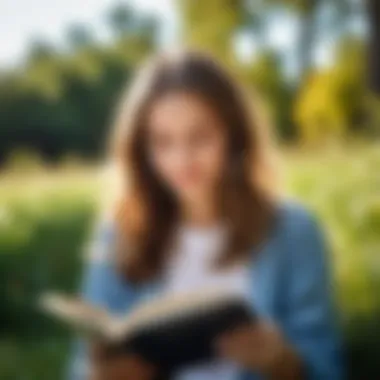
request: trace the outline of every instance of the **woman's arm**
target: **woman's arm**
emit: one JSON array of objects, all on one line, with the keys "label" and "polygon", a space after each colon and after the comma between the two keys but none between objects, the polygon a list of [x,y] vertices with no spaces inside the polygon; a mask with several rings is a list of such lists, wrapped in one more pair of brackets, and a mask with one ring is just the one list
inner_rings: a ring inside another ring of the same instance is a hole
[{"label": "woman's arm", "polygon": [[298,354],[286,340],[280,330],[274,325],[266,321],[261,321],[247,326],[243,326],[223,334],[217,341],[217,347],[221,356],[231,359],[245,369],[254,373],[259,373],[269,380],[304,380],[304,375],[303,364]]},{"label": "woman's arm", "polygon": [[[136,295],[134,290],[115,270],[112,258],[114,246],[114,234],[112,226],[106,223],[103,223],[97,227],[90,245],[90,248],[87,256],[80,294],[82,298],[97,306],[103,307],[114,313],[125,313],[134,302]],[[73,357],[70,364],[68,379],[72,380],[84,380],[88,378],[89,365],[86,344],[81,339],[75,342]]]},{"label": "woman's arm", "polygon": [[263,371],[263,372],[268,380],[304,380],[306,376],[305,370],[301,359],[297,352],[287,342],[283,341],[283,345],[281,349],[281,352],[274,361],[270,367]]},{"label": "woman's arm", "polygon": [[282,328],[286,338],[292,345],[302,360],[306,379],[339,380],[343,378],[342,349],[336,322],[336,317],[333,296],[333,289],[325,240],[317,221],[303,209],[298,209],[290,222],[292,230],[289,234],[289,250],[286,257],[287,277],[287,285],[284,294],[286,301],[282,318],[283,322]]},{"label": "woman's arm", "polygon": [[333,307],[331,281],[327,263],[326,250],[321,232],[315,221],[302,208],[286,219],[286,238],[289,249],[282,258],[281,269],[284,276],[280,292],[283,306],[278,319],[278,327],[266,321],[229,332],[220,338],[218,344],[219,350],[223,356],[229,357],[247,369],[255,373],[260,373],[270,380],[341,380],[343,376],[341,356],[341,347],[335,324],[335,317]]}]

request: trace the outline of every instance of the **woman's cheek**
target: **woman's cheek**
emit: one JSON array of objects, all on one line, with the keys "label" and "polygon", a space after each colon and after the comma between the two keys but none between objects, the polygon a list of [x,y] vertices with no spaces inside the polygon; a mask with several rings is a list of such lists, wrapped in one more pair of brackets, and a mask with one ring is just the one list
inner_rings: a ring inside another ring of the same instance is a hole
[{"label": "woman's cheek", "polygon": [[164,154],[159,154],[155,157],[153,165],[155,171],[164,182],[171,187],[175,186],[175,181],[177,174],[178,170],[176,160],[172,155],[163,153]]},{"label": "woman's cheek", "polygon": [[215,144],[204,148],[199,156],[199,159],[197,164],[200,169],[203,173],[204,180],[211,184],[215,184],[223,174],[223,170],[225,158],[225,153],[223,147],[218,144]]}]

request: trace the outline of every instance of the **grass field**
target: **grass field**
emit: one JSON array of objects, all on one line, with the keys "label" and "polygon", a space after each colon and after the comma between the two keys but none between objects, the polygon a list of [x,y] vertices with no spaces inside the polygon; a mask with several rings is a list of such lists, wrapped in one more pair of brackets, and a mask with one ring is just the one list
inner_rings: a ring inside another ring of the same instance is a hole
[{"label": "grass field", "polygon": [[[93,219],[96,213],[98,196],[102,191],[102,180],[94,168],[47,170],[32,172],[14,171],[3,173],[0,179],[0,289],[1,304],[0,378],[8,380],[41,380],[60,379],[67,359],[69,340],[66,332],[39,314],[34,306],[36,295],[44,289],[74,290],[77,286],[82,264],[81,255]],[[361,380],[380,378],[380,281],[380,145],[372,145],[365,148],[311,153],[289,151],[285,155],[285,182],[289,193],[304,202],[320,216],[330,239],[336,276],[337,294],[341,311],[349,361],[350,378]]]}]

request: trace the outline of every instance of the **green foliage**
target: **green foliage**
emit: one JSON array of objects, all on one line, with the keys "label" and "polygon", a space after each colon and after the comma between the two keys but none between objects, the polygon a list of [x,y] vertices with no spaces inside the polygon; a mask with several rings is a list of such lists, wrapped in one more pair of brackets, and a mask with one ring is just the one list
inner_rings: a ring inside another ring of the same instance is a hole
[{"label": "green foliage", "polygon": [[183,38],[185,45],[202,49],[211,52],[217,57],[226,63],[234,63],[235,61],[233,42],[236,34],[241,27],[244,21],[244,8],[241,1],[235,0],[212,0],[206,1],[178,0],[177,4],[183,25]]},{"label": "green foliage", "polygon": [[324,141],[331,138],[338,139],[345,135],[350,131],[357,129],[364,115],[365,88],[364,77],[364,58],[363,47],[360,42],[352,40],[344,40],[339,47],[334,66],[322,71],[316,71],[309,79],[299,93],[295,108],[295,119],[299,127],[299,135],[304,141],[313,143]]},{"label": "green foliage", "polygon": [[110,116],[122,87],[127,83],[133,70],[155,47],[157,21],[151,17],[143,16],[129,10],[128,18],[123,17],[123,23],[120,18],[124,13],[118,8],[113,11],[114,28],[123,29],[109,46],[103,46],[95,42],[88,31],[76,25],[69,30],[70,46],[74,49],[72,53],[61,54],[41,42],[36,42],[32,47],[24,70],[13,74],[5,73],[1,77],[0,98],[0,165],[13,149],[24,148],[37,151],[46,159],[55,160],[68,153],[72,153],[86,157],[95,156],[101,152],[106,138]]},{"label": "green foliage", "polygon": [[[78,244],[86,232],[90,213],[88,205],[84,205],[83,201],[71,202],[58,198],[43,205],[39,211],[35,209],[39,204],[30,205],[30,210],[27,206],[20,204],[12,207],[11,211],[3,210],[0,239],[1,243],[0,269],[3,284],[1,288],[2,342],[0,349],[2,356],[0,368],[0,377],[6,379],[26,378],[31,379],[61,378],[63,362],[62,358],[67,351],[69,340],[62,328],[40,314],[36,306],[38,294],[43,290],[54,288],[73,291],[81,264]],[[47,362],[51,365],[43,365]]]},{"label": "green foliage", "polygon": [[268,50],[257,57],[253,63],[246,65],[242,68],[244,80],[256,89],[267,105],[269,115],[275,126],[279,136],[283,138],[292,138],[294,134],[289,113],[294,96],[291,88],[285,80],[282,70],[281,59],[275,52]]},{"label": "green foliage", "polygon": [[79,50],[92,45],[95,43],[92,34],[90,30],[84,26],[80,24],[72,24],[69,28],[67,32],[67,39],[69,44],[72,48],[76,50],[79,49]]},{"label": "green foliage", "polygon": [[135,19],[133,10],[129,7],[121,3],[111,10],[108,16],[108,22],[110,27],[116,35],[120,35],[127,34],[133,26],[133,24]]},{"label": "green foliage", "polygon": [[71,293],[77,288],[79,275],[81,270],[83,245],[94,213],[96,203],[93,192],[94,179],[82,173],[68,173],[62,172],[40,177],[37,181],[15,173],[2,179],[0,214],[0,276],[1,280],[0,293],[1,332],[0,355],[0,378],[14,380],[23,378],[33,380],[63,378],[63,374],[70,340],[66,331],[39,312],[37,305],[38,295],[44,290],[60,289]]},{"label": "green foliage", "polygon": [[[352,40],[344,26],[351,15],[350,0],[344,0],[336,4],[328,1],[250,0],[217,0],[203,1],[177,0],[176,4],[181,28],[181,43],[205,50],[216,56],[250,87],[257,86],[267,99],[279,136],[289,138],[300,137],[305,141],[317,142],[332,138],[338,138],[362,127],[366,117],[378,128],[377,102],[365,99],[363,75],[365,61],[362,44]],[[147,56],[157,48],[157,35],[161,25],[158,18],[138,13],[135,8],[120,3],[107,13],[105,20],[112,32],[113,40],[105,46],[96,40],[89,29],[79,24],[72,24],[66,33],[68,49],[64,52],[40,40],[33,43],[23,70],[2,73],[0,77],[0,166],[14,149],[36,150],[46,160],[58,160],[67,153],[87,157],[96,157],[103,148],[111,115],[122,86],[128,82],[137,65]],[[302,26],[300,33],[297,66],[301,68],[294,84],[284,75],[285,69],[284,57],[267,44],[266,35],[272,24],[288,13],[294,10]],[[343,36],[332,67],[321,71],[315,71],[305,82],[302,67],[309,73],[308,61],[315,46],[315,36],[324,24],[329,31],[342,25],[339,33],[333,32],[334,36]],[[250,62],[239,62],[236,51],[237,38],[243,35],[256,44],[260,50]],[[299,95],[295,95],[298,84],[302,84]]]}]

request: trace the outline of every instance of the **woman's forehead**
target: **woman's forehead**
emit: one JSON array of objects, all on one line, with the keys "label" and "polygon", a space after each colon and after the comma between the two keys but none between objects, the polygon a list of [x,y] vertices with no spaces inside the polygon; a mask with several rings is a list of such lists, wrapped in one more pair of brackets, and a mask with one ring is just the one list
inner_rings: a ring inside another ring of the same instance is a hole
[{"label": "woman's forehead", "polygon": [[148,115],[147,114],[149,127],[159,130],[163,129],[168,130],[172,127],[179,132],[182,130],[198,127],[202,125],[209,125],[211,126],[218,121],[217,115],[213,108],[205,101],[196,95],[185,93],[173,93],[156,100],[153,104]]}]

